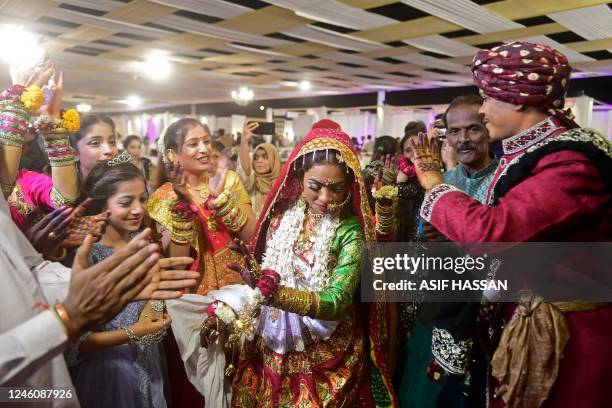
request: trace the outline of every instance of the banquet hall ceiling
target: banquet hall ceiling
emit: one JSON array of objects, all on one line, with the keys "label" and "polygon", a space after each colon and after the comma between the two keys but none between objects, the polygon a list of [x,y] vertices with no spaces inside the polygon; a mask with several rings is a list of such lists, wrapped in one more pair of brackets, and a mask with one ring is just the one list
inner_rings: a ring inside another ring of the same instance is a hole
[{"label": "banquet hall ceiling", "polygon": [[[122,103],[129,94],[139,94],[146,107],[231,100],[230,91],[245,84],[255,91],[255,100],[384,90],[450,87],[472,84],[469,65],[475,52],[510,40],[527,39],[552,45],[567,55],[575,69],[575,78],[612,75],[612,11],[605,1],[581,0],[505,0],[501,1],[437,0],[138,0],[129,1],[99,0],[84,1],[2,0],[0,4],[0,24],[19,24],[43,36],[45,46],[54,61],[66,73],[66,99],[73,103],[88,102],[97,110],[115,111],[127,109]],[[163,52],[172,63],[171,77],[165,80],[148,79],[136,69],[153,52]],[[311,81],[312,87],[307,91],[300,90],[296,85],[303,80]]]}]

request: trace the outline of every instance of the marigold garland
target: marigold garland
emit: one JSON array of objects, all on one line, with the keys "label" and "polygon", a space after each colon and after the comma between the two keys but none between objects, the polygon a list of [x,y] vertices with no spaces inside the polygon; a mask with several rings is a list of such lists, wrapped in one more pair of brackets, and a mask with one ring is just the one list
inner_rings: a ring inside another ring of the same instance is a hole
[{"label": "marigold garland", "polygon": [[63,121],[62,120],[62,125],[68,132],[73,133],[78,131],[80,127],[80,117],[78,112],[74,109],[69,109],[63,113],[62,117]]},{"label": "marigold garland", "polygon": [[40,87],[36,85],[31,85],[23,91],[20,98],[25,108],[32,112],[37,111],[41,107],[44,102],[44,95]]}]

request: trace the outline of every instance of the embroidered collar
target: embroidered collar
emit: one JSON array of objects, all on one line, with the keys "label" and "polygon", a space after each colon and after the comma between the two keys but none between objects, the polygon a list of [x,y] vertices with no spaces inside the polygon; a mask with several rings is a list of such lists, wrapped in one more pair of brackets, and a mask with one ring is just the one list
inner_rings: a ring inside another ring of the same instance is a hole
[{"label": "embroidered collar", "polygon": [[559,128],[554,122],[551,117],[547,117],[547,118],[528,129],[512,137],[502,140],[503,150],[504,155],[513,154],[522,151],[548,137],[554,131]]}]

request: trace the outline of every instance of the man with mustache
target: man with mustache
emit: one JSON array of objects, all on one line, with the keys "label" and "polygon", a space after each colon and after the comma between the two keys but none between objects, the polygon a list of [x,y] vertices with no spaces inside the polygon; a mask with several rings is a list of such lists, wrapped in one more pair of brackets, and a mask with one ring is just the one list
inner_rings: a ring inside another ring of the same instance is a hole
[{"label": "man with mustache", "polygon": [[460,164],[444,174],[445,182],[454,186],[481,202],[485,201],[488,187],[499,164],[498,160],[489,153],[489,134],[483,120],[483,116],[478,113],[484,99],[477,95],[464,95],[456,98],[451,102],[444,115],[443,120],[446,126],[446,135],[448,143],[455,152]]},{"label": "man with mustache", "polygon": [[[485,390],[486,361],[478,347],[473,347],[475,336],[474,328],[479,308],[479,303],[433,303],[427,302],[419,305],[419,314],[411,330],[407,348],[407,358],[398,392],[401,406],[425,408],[440,406],[480,406],[484,404]],[[442,118],[446,131],[447,141],[456,154],[459,164],[444,174],[444,182],[458,188],[481,203],[485,202],[488,187],[499,164],[498,160],[489,152],[490,136],[479,111],[484,100],[478,94],[459,96],[452,100]],[[471,358],[458,365],[453,355],[439,352],[444,346],[437,335],[432,338],[432,330],[437,333],[441,330],[451,333],[457,342],[455,350]],[[423,225],[424,241],[447,241],[448,239],[427,222]]]},{"label": "man with mustache", "polygon": [[[424,139],[415,145],[415,169],[421,185],[428,191],[421,208],[421,216],[454,242],[547,242],[610,241],[612,234],[612,144],[593,130],[580,128],[563,109],[572,69],[565,55],[546,45],[523,41],[517,41],[477,52],[471,68],[477,85],[486,99],[480,110],[492,140],[502,140],[503,154],[487,193],[486,204],[482,204],[454,186],[444,183],[435,144]],[[519,304],[501,304],[489,327],[492,339],[501,334],[490,364],[489,406],[493,408],[580,407],[609,406],[609,393],[612,386],[612,349],[610,345],[612,329],[612,308],[608,302],[556,302],[533,296],[519,300]],[[550,264],[542,273],[563,273],[563,265]],[[575,270],[589,277],[590,269]]]}]

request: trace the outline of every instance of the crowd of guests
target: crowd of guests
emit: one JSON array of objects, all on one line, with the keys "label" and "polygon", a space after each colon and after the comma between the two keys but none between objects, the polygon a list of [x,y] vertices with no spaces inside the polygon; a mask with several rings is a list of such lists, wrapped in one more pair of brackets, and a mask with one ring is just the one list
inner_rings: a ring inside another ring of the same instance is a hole
[{"label": "crowd of guests", "polygon": [[50,406],[117,407],[265,406],[424,407],[605,407],[612,376],[612,306],[597,302],[549,302],[536,295],[517,304],[476,303],[360,303],[358,292],[364,248],[374,242],[457,242],[608,241],[612,236],[611,200],[612,146],[601,134],[580,128],[563,108],[571,69],[564,55],[546,45],[516,42],[478,52],[471,67],[481,94],[456,97],[429,131],[423,122],[408,122],[403,137],[383,136],[367,139],[362,149],[372,153],[368,165],[361,162],[353,139],[331,120],[318,121],[283,163],[277,146],[258,138],[256,122],[246,122],[238,140],[191,118],[176,120],[159,137],[157,164],[143,156],[143,140],[135,135],[124,137],[120,154],[115,125],[109,117],[61,110],[63,79],[48,60],[37,66],[12,69],[14,85],[0,96],[1,266],[0,304],[7,313],[0,323],[0,385],[8,387],[61,388],[74,391],[72,398],[54,399]]}]

